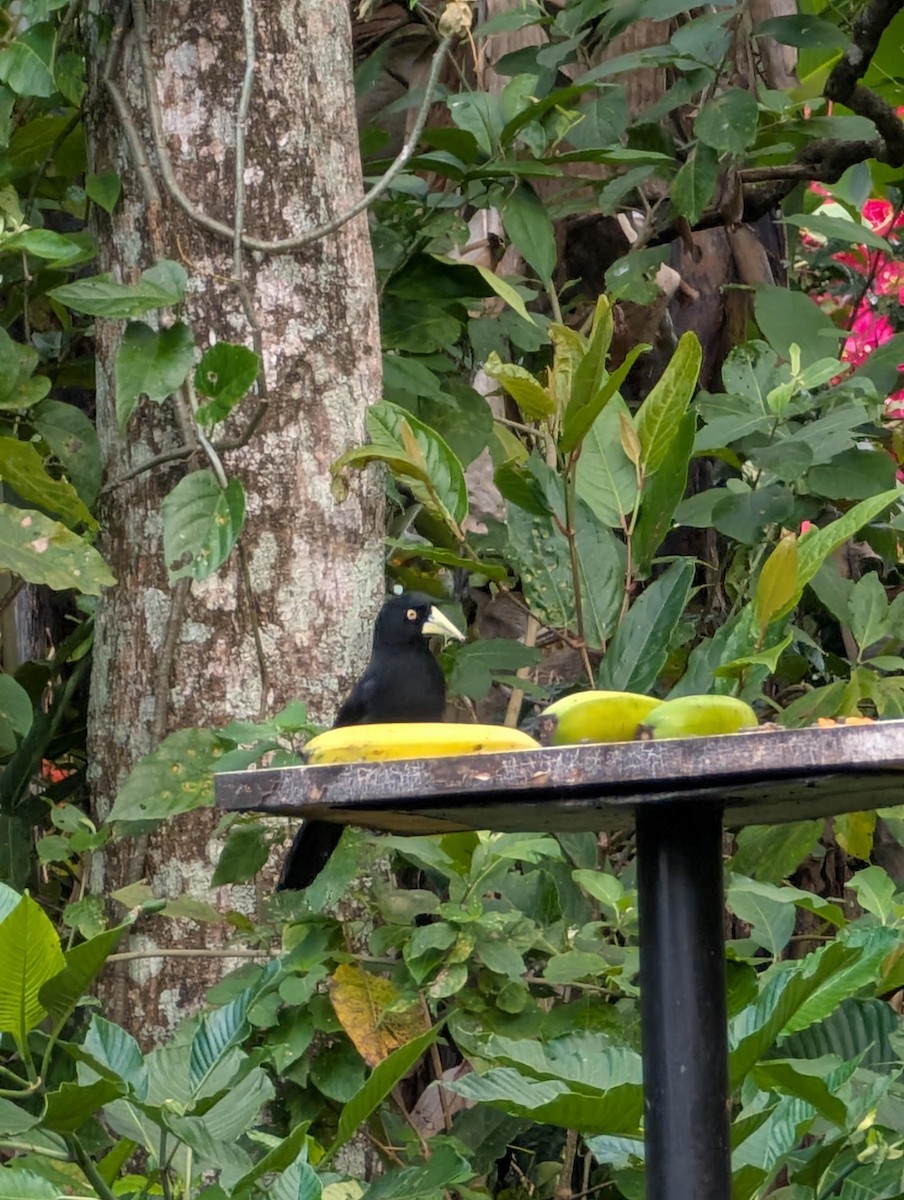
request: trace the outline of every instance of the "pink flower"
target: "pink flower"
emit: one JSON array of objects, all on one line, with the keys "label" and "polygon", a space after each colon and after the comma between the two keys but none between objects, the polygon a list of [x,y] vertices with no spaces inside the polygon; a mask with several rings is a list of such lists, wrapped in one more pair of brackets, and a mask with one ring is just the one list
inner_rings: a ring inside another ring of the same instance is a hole
[{"label": "pink flower", "polygon": [[888,233],[895,222],[895,210],[889,201],[878,199],[870,199],[863,205],[862,214],[867,224],[877,233],[882,236]]},{"label": "pink flower", "polygon": [[849,251],[839,251],[832,255],[832,260],[848,267],[862,274],[866,274],[870,266],[869,256],[865,247],[861,246]]},{"label": "pink flower", "polygon": [[894,335],[894,328],[887,317],[874,313],[865,302],[860,307],[851,326],[850,336],[846,339],[842,354],[842,360],[856,366],[862,364],[871,353],[880,345],[890,340]]},{"label": "pink flower", "polygon": [[874,274],[873,289],[877,295],[891,295],[897,292],[898,303],[904,305],[904,262],[884,259]]},{"label": "pink flower", "polygon": [[814,527],[812,522],[808,520],[801,521],[799,532],[800,536],[802,536],[810,531]]}]

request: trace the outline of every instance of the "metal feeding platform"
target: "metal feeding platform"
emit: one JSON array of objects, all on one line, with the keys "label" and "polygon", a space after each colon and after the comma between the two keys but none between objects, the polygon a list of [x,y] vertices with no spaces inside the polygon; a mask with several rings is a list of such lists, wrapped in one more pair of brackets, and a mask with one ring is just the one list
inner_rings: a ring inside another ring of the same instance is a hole
[{"label": "metal feeding platform", "polygon": [[649,1200],[730,1200],[729,1088],[723,926],[722,831],[752,824],[774,824],[904,804],[904,719],[870,724],[796,730],[760,730],[717,737],[588,745],[440,758],[257,770],[216,775],[216,800],[221,809],[310,818],[411,835],[482,829],[504,832],[606,831],[636,825],[640,932],[641,1008],[645,1109],[646,1193]]}]

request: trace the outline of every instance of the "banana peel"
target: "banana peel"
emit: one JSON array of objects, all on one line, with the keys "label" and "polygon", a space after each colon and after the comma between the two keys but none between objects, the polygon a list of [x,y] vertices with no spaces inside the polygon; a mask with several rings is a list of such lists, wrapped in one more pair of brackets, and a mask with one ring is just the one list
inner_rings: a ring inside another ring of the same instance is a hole
[{"label": "banana peel", "polygon": [[341,726],[318,735],[305,744],[304,752],[307,765],[320,765],[369,761],[382,762],[399,760],[492,753],[539,748],[539,743],[526,733],[504,726],[457,723],[419,722]]},{"label": "banana peel", "polygon": [[745,702],[735,697],[720,695],[690,695],[663,702],[650,712],[639,727],[638,736],[641,740],[655,740],[736,733],[746,729],[757,728],[758,721],[754,710]]},{"label": "banana peel", "polygon": [[571,744],[630,741],[636,737],[639,726],[655,708],[661,704],[660,700],[636,693],[602,690],[593,690],[571,694],[560,699],[541,712],[537,720],[541,741],[546,745],[558,746]]}]

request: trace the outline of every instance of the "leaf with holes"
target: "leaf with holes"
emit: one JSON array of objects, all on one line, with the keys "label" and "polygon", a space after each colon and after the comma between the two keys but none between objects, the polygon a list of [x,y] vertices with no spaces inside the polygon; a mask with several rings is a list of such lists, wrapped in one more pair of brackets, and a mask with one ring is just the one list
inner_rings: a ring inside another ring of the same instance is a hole
[{"label": "leaf with holes", "polygon": [[32,583],[45,584],[56,590],[74,589],[89,595],[99,595],[102,587],[114,584],[116,580],[97,551],[82,538],[59,523],[34,510],[22,509],[0,503],[0,570],[7,570]]},{"label": "leaf with holes", "polygon": [[44,459],[33,444],[13,437],[0,437],[0,481],[8,485],[26,503],[33,504],[59,516],[69,525],[83,525],[96,530],[97,523],[69,480],[53,478],[46,469]]},{"label": "leaf with holes", "polygon": [[225,488],[221,488],[212,471],[206,469],[186,475],[165,498],[162,504],[164,551],[170,582],[189,575],[197,582],[206,579],[227,559],[243,527],[245,508],[244,491],[239,479],[230,479]]},{"label": "leaf with holes", "polygon": [[140,759],[119,790],[107,820],[119,828],[135,822],[159,821],[178,813],[188,812],[200,807],[209,807],[213,802],[213,772],[224,749],[232,745],[210,730],[189,728],[177,731],[164,739],[154,751]]},{"label": "leaf with holes", "polygon": [[205,352],[195,371],[194,382],[198,393],[209,398],[208,402],[200,406],[197,413],[197,420],[209,428],[225,419],[231,410],[252,388],[260,370],[260,360],[258,355],[243,345],[218,342]]}]

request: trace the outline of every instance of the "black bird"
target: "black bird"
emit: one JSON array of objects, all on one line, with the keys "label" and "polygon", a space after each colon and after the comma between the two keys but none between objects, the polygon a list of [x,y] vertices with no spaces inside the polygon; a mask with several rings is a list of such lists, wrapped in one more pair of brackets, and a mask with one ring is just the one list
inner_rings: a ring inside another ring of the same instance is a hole
[{"label": "black bird", "polygon": [[[387,600],[375,622],[372,653],[368,666],[340,708],[333,727],[394,722],[425,722],[442,720],[445,706],[445,680],[441,669],[429,648],[426,637],[432,634],[464,640],[464,635],[436,608],[428,597],[415,593],[404,593]],[[340,840],[343,825],[317,821],[306,821],[296,836],[285,863],[278,886],[278,890],[298,890],[309,886],[321,871]]]}]

